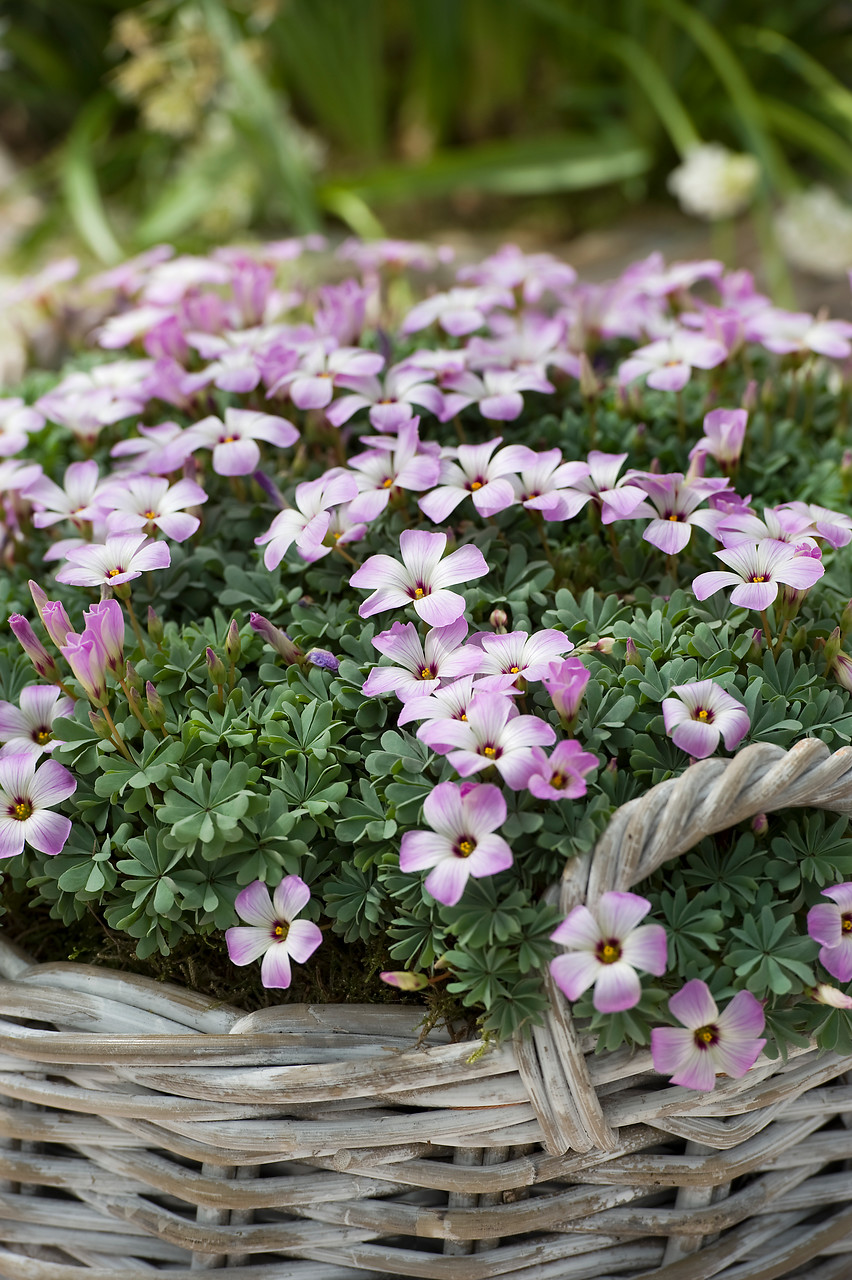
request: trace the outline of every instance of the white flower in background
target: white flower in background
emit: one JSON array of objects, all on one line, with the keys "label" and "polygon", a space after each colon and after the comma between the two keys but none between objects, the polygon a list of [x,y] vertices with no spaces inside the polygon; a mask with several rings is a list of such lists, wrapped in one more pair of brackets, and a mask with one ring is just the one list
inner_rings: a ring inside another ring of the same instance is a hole
[{"label": "white flower in background", "polygon": [[841,278],[846,271],[852,267],[852,206],[842,201],[834,191],[824,187],[815,187],[791,197],[777,213],[775,219],[776,234],[782,252],[791,265],[813,274],[828,278]]},{"label": "white flower in background", "polygon": [[690,149],[682,164],[668,176],[668,189],[677,197],[684,212],[692,216],[710,220],[731,217],[744,211],[751,203],[760,175],[759,163],[752,155],[732,152],[719,143],[705,143]]}]

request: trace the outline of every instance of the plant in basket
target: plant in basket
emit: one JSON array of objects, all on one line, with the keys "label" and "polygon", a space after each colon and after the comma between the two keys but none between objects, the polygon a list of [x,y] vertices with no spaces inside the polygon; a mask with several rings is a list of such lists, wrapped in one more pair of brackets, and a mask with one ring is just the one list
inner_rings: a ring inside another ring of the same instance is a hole
[{"label": "plant in basket", "polygon": [[[189,258],[161,249],[41,304],[54,327],[65,310],[89,316],[89,341],[56,373],[34,370],[0,406],[7,634],[0,645],[0,830],[5,935],[44,961],[105,961],[145,978],[182,977],[208,996],[210,1030],[302,1030],[305,1005],[408,1002],[407,1032],[394,1034],[414,1074],[443,1035],[455,1081],[517,1073],[496,1105],[513,1112],[466,1146],[517,1160],[539,1142],[554,1158],[593,1150],[612,1162],[660,1143],[660,1115],[721,1116],[758,1109],[776,1076],[798,1098],[800,1059],[820,1082],[852,1067],[852,654],[852,457],[847,447],[852,323],[785,312],[716,261],[667,265],[655,254],[607,285],[582,285],[564,262],[509,247],[450,276],[446,255],[389,242],[344,245],[328,256],[297,240]],[[686,1211],[710,1203],[669,1171],[659,1185],[679,1187],[668,1245],[657,1211],[601,1209],[604,1242],[580,1250],[595,1273],[663,1274],[719,1230]],[[725,1146],[712,1124],[682,1121],[663,1131],[687,1138],[696,1156]],[[549,1259],[564,1269],[571,1230],[558,1214],[518,1230],[558,1229]],[[429,1232],[470,1255],[502,1233]],[[369,1251],[326,1256],[342,1269],[391,1266]],[[64,1029],[33,997],[14,1000],[10,1012]],[[362,1217],[358,1239],[421,1234]],[[212,1097],[188,1067],[174,1091],[183,1099]],[[310,1149],[314,1162],[370,1145],[363,1138]],[[222,1267],[242,1250],[180,1244]],[[236,1130],[215,1168],[249,1162]],[[164,1085],[144,1057],[128,1077],[150,1090]],[[253,1009],[244,1022],[216,1022],[221,1001]],[[517,1185],[568,1178],[574,1166],[529,1173]],[[13,948],[3,972],[41,982]],[[653,1200],[649,1164],[626,1199]],[[604,1106],[617,1080],[635,1078],[636,1094]],[[211,1165],[196,1138],[168,1150]],[[451,1179],[448,1206],[476,1203]],[[288,1249],[275,1234],[246,1253]],[[178,1248],[174,1222],[150,1230]],[[778,1214],[793,1228],[796,1198]],[[304,1061],[325,1062],[318,1040]]]}]

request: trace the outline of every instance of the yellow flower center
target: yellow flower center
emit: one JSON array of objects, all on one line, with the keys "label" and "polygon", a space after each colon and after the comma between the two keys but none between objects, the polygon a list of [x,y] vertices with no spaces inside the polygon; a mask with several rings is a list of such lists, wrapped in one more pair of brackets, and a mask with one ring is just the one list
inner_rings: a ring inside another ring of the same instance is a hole
[{"label": "yellow flower center", "polygon": [[841,924],[843,934],[852,932],[852,915],[844,915],[843,914]]},{"label": "yellow flower center", "polygon": [[490,758],[495,758],[497,753],[495,747],[491,746],[486,746],[483,750],[484,755]]},{"label": "yellow flower center", "polygon": [[427,666],[423,666],[420,671],[420,677],[425,680],[428,680],[434,678],[431,669]]},{"label": "yellow flower center", "polygon": [[415,598],[419,599],[424,597],[425,593],[423,588],[419,586],[415,588],[414,594]]},{"label": "yellow flower center", "polygon": [[386,477],[382,482],[382,488],[387,489],[391,487],[393,482],[391,477]]},{"label": "yellow flower center", "polygon": [[555,788],[562,788],[565,784],[565,779],[563,775],[557,771],[551,774],[550,785]]},{"label": "yellow flower center", "polygon": [[475,847],[475,842],[468,838],[464,838],[457,844],[457,851],[460,856],[467,857],[472,853]]},{"label": "yellow flower center", "polygon": [[289,925],[285,922],[276,921],[272,930],[272,936],[277,941],[283,941],[287,938],[289,931]]},{"label": "yellow flower center", "polygon": [[470,487],[471,491],[477,491],[483,487],[482,482],[477,480],[471,481]]},{"label": "yellow flower center", "polygon": [[33,813],[33,806],[31,802],[27,800],[19,800],[11,807],[9,812],[10,816],[17,820],[24,821],[30,818]]},{"label": "yellow flower center", "polygon": [[120,575],[124,570],[120,567],[116,567],[107,570],[107,578],[113,578]]},{"label": "yellow flower center", "polygon": [[43,745],[52,739],[53,735],[50,729],[44,728],[37,731],[34,736],[34,741],[40,745]]},{"label": "yellow flower center", "polygon": [[616,960],[618,953],[618,948],[610,944],[605,944],[601,951],[601,958],[604,963],[612,963]]},{"label": "yellow flower center", "polygon": [[462,713],[461,717],[460,715],[460,720],[465,722],[467,721],[467,717],[465,713]]},{"label": "yellow flower center", "polygon": [[707,721],[709,717],[709,712],[703,708],[698,711],[697,716],[698,720]]},{"label": "yellow flower center", "polygon": [[677,522],[679,519],[679,515],[675,513],[668,516],[669,521]]},{"label": "yellow flower center", "polygon": [[220,443],[228,443],[235,442],[238,438],[238,437],[231,435],[221,438]]},{"label": "yellow flower center", "polygon": [[718,1028],[714,1025],[707,1025],[698,1029],[694,1033],[694,1042],[697,1048],[704,1050],[717,1044],[719,1039],[719,1035]]},{"label": "yellow flower center", "polygon": [[517,674],[520,669],[517,665],[512,665],[509,669],[509,673],[513,674]]},{"label": "yellow flower center", "polygon": [[756,582],[764,582],[768,580],[766,575],[752,575],[749,581]]},{"label": "yellow flower center", "polygon": [[153,520],[156,516],[156,512],[152,509],[147,509],[143,514],[147,520]]}]

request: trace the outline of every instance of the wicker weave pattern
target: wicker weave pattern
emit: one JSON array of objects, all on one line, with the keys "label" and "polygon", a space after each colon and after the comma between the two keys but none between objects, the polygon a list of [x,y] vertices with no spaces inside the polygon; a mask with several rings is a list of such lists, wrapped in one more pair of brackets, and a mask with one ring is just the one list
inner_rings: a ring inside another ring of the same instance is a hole
[{"label": "wicker weave pattern", "polygon": [[[252,1280],[336,1280],[410,1276],[433,1280],[483,1280],[496,1275],[541,1280],[697,1280],[848,1279],[852,1274],[852,1173],[846,1124],[852,1120],[852,1059],[800,1050],[784,1065],[764,1061],[741,1080],[721,1080],[709,1096],[664,1084],[644,1052],[593,1057],[557,990],[548,1022],[530,1039],[475,1054],[476,1046],[435,1035],[419,1047],[416,1009],[284,1006],[249,1015],[144,979],[72,964],[40,966],[0,943],[0,1276],[12,1280],[149,1280],[156,1272],[178,1277],[207,1270]],[[852,753],[807,740],[788,753],[770,746],[749,747],[730,761],[706,760],[618,811],[593,855],[572,863],[558,891],[563,907],[633,884],[702,837],[762,811],[803,804],[852,813]]]}]

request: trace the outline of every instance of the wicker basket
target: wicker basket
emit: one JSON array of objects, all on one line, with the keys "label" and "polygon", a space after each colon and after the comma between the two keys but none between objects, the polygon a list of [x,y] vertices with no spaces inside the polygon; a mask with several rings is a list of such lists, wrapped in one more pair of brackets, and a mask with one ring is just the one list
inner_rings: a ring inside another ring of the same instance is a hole
[{"label": "wicker basket", "polygon": [[[762,1061],[741,1080],[720,1080],[711,1095],[669,1086],[653,1072],[648,1052],[591,1057],[558,990],[548,1023],[527,1040],[483,1051],[436,1035],[418,1048],[416,1009],[282,1006],[246,1016],[191,993],[135,977],[72,964],[37,966],[6,945],[0,949],[0,1276],[13,1280],[138,1280],[210,1270],[248,1280],[337,1280],[374,1277],[578,1279],[759,1280],[798,1275],[814,1280],[847,1280],[852,1274],[852,1172],[848,1126],[852,1121],[852,1059],[805,1049],[783,1064]],[[762,812],[797,804],[852,814],[852,747],[831,754],[822,743],[806,739],[789,752],[767,745],[750,746],[729,761],[707,759],[620,809],[593,854],[570,864],[560,891],[562,907],[633,885],[705,835]]]}]

